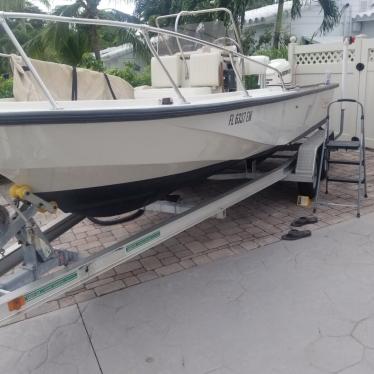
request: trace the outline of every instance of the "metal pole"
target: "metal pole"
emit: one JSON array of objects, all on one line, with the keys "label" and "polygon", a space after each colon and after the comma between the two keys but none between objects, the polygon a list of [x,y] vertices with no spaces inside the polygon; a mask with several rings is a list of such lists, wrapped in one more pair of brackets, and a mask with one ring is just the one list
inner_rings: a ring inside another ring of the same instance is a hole
[{"label": "metal pole", "polygon": [[[345,99],[346,97],[346,80],[347,74],[348,54],[349,38],[344,38],[343,43],[342,67],[341,86],[341,99]],[[343,133],[344,129],[344,125],[345,105],[343,101],[340,106],[341,115],[340,116],[340,128],[339,133],[336,138],[339,138]]]},{"label": "metal pole", "polygon": [[176,84],[168,71],[157,53],[150,40],[148,33],[148,31],[143,30],[142,33],[149,48],[154,57],[155,57],[167,76],[171,83],[175,91],[180,99],[184,104],[188,104],[188,102],[182,94],[177,85]]},{"label": "metal pole", "polygon": [[[189,72],[187,62],[183,52],[183,49],[181,45],[180,41],[178,37],[176,37],[176,41],[181,54],[182,59],[184,63],[185,69],[185,79],[189,79]],[[185,13],[182,10],[177,16],[175,22],[175,27],[174,29],[177,34],[178,32],[178,25],[180,17]]]},{"label": "metal pole", "polygon": [[250,96],[243,83],[241,79],[241,77],[235,65],[235,63],[233,59],[233,55],[231,53],[230,55],[230,59],[232,66],[233,69],[235,73],[237,81],[239,84],[246,97],[248,97]]},{"label": "metal pole", "polygon": [[342,99],[346,98],[346,79],[347,71],[348,57],[348,53],[349,39],[347,38],[345,38],[343,42],[343,49],[342,64],[342,68],[341,87],[341,97]]},{"label": "metal pole", "polygon": [[4,30],[14,45],[26,64],[40,87],[54,109],[59,109],[59,107],[44,83],[25,52],[13,33],[9,27],[5,19],[0,14],[0,22]]}]

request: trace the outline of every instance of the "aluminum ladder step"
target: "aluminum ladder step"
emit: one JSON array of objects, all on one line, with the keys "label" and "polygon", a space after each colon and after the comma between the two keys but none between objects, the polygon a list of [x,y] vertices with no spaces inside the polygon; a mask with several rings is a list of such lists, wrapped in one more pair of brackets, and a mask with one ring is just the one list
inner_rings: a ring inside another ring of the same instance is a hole
[{"label": "aluminum ladder step", "polygon": [[343,141],[331,140],[327,142],[326,147],[326,148],[330,150],[337,149],[357,150],[360,149],[361,143],[358,139],[358,141]]},{"label": "aluminum ladder step", "polygon": [[[330,164],[334,164],[349,165],[356,165],[356,166],[360,165],[360,163],[359,161],[341,160],[328,160],[329,165]],[[364,165],[364,160],[362,160],[362,165]]]},{"label": "aluminum ladder step", "polygon": [[352,183],[356,184],[361,183],[361,184],[365,183],[365,179],[361,179],[361,181],[360,182],[358,178],[353,178],[335,177],[328,177],[327,180],[333,182],[348,183]]}]

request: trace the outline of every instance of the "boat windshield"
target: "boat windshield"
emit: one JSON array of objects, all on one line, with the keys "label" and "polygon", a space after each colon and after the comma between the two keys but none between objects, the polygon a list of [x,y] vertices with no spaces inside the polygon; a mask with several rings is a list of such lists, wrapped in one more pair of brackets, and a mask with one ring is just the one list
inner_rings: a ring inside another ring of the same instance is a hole
[{"label": "boat windshield", "polygon": [[[196,17],[193,17],[194,22],[188,22],[188,18],[193,18],[191,17],[187,17],[187,21],[178,23],[178,32],[182,34],[200,39],[205,41],[223,46],[235,46],[239,52],[240,48],[239,42],[236,39],[234,28],[230,26],[227,22],[221,20],[205,21],[196,22]],[[202,45],[194,42],[160,34],[157,38],[158,51],[159,55],[169,55],[181,52],[192,52],[201,49]],[[175,27],[174,20],[166,19],[160,21],[160,28],[172,31],[175,31]],[[168,23],[167,25],[163,25],[162,23]]]}]

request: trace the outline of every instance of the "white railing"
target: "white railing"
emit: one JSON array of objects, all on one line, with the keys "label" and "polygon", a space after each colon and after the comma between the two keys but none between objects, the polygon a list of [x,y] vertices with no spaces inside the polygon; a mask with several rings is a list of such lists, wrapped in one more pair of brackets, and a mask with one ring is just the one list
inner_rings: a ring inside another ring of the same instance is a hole
[{"label": "white railing", "polygon": [[[11,12],[0,12],[0,23],[8,36],[14,45],[50,103],[53,109],[59,109],[57,104],[22,47],[6,22],[7,19],[30,19],[55,22],[78,24],[104,26],[128,29],[136,30],[140,32],[152,54],[158,61],[164,71],[177,95],[180,99],[182,103],[189,104],[170,75],[157,52],[150,41],[149,33],[154,33],[168,36],[196,43],[203,46],[207,46],[215,48],[227,54],[231,58],[236,57],[242,59],[247,60],[275,71],[279,76],[283,90],[287,90],[281,72],[277,69],[269,65],[264,64],[241,53],[228,49],[223,46],[180,33],[143,24],[139,24],[108,20],[79,18],[42,14],[38,14]],[[244,95],[248,97],[248,93],[243,85],[241,85]],[[235,69],[235,73],[239,82],[242,80]]]}]

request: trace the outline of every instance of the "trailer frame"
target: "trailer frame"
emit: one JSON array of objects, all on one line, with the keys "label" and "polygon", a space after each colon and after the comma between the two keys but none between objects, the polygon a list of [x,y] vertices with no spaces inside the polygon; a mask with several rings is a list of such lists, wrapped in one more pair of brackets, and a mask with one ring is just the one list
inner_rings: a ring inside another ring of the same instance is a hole
[{"label": "trailer frame", "polygon": [[[43,264],[39,254],[38,241],[28,243],[23,249],[23,260],[25,264],[12,274],[0,277],[0,324],[43,303],[56,298],[60,295],[85,283],[120,264],[130,260],[157,245],[194,226],[211,217],[225,218],[227,209],[247,198],[279,181],[286,180],[312,183],[316,173],[316,163],[318,150],[323,141],[324,130],[318,129],[298,144],[297,149],[284,154],[276,153],[271,156],[280,160],[277,166],[268,171],[260,172],[256,169],[256,160],[252,165],[252,172],[245,171],[242,175],[233,175],[221,179],[248,179],[238,186],[195,207],[188,207],[171,210],[163,210],[162,204],[156,205],[157,210],[162,211],[175,212],[176,214],[165,221],[150,228],[118,242],[96,254],[85,258],[71,259],[65,263],[60,263],[61,270],[45,275],[27,266],[25,253],[33,253],[37,256],[31,256],[32,261],[37,261],[36,266],[46,267],[47,271],[51,269],[46,263],[54,261],[55,266],[61,251],[53,250],[50,241],[63,233],[80,221],[83,217],[64,217],[61,221],[64,225],[64,229],[59,228],[59,223],[50,229],[49,235],[42,232],[32,219],[36,211],[33,201],[38,198],[29,191],[23,202],[25,207],[23,214],[26,218],[23,226],[19,223],[20,217],[20,208],[11,221],[17,222],[16,231],[11,222],[8,229],[20,236],[20,228],[25,231],[30,229],[30,221],[36,229],[33,235],[42,240],[52,251],[49,259],[47,254]],[[4,227],[0,232],[0,240],[6,236],[11,236]],[[22,285],[15,288],[17,275]],[[15,250],[19,254],[15,258],[20,259],[20,247]],[[64,255],[67,260],[70,252],[65,251]],[[17,265],[15,260],[11,265]],[[0,261],[0,270],[1,263],[6,257]]]}]

